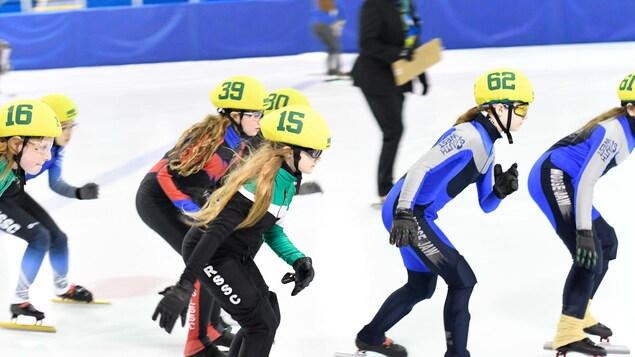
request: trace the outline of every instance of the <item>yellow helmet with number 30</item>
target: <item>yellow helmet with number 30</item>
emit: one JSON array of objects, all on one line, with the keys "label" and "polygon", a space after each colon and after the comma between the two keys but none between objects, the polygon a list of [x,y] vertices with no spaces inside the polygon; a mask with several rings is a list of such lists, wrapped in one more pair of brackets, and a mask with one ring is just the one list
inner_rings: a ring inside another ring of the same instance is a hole
[{"label": "yellow helmet with number 30", "polygon": [[303,105],[290,105],[274,111],[264,116],[260,121],[261,132],[265,138],[271,141],[284,143],[301,147],[318,150],[325,150],[329,148],[331,142],[330,131],[328,125],[321,115],[311,107]]},{"label": "yellow helmet with number 30", "polygon": [[627,103],[635,103],[635,72],[630,74],[619,84],[617,92],[618,92],[618,96],[623,105]]},{"label": "yellow helmet with number 30", "polygon": [[266,109],[267,105],[267,98],[268,94],[261,82],[254,78],[246,76],[234,76],[224,80],[212,90],[210,97],[212,104],[219,109],[236,109],[260,111]]},{"label": "yellow helmet with number 30", "polygon": [[71,99],[64,95],[60,94],[51,94],[41,98],[40,100],[49,106],[55,112],[59,119],[61,123],[68,121],[73,120],[78,114],[76,107],[74,103]]},{"label": "yellow helmet with number 30", "polygon": [[33,137],[59,137],[62,133],[61,126],[58,118],[54,111],[49,106],[38,100],[24,99],[13,101],[5,105],[0,108],[0,137],[22,136]]},{"label": "yellow helmet with number 30", "polygon": [[525,75],[516,70],[508,68],[499,68],[487,72],[479,77],[475,82],[474,89],[475,100],[478,106],[493,103],[504,103],[517,102],[530,103],[534,101],[534,94],[531,84]]},{"label": "yellow helmet with number 30", "polygon": [[293,105],[300,105],[311,106],[311,105],[308,99],[303,93],[298,90],[291,88],[283,88],[270,92],[268,98],[268,105],[264,113],[265,115],[271,112],[286,106]]}]

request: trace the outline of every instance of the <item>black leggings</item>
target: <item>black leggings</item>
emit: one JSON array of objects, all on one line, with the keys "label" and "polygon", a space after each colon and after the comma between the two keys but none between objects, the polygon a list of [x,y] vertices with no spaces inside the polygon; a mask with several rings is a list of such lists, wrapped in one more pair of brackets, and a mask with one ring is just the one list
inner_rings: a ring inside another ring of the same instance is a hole
[{"label": "black leggings", "polygon": [[[143,179],[136,196],[136,206],[138,214],[145,223],[165,240],[177,253],[181,254],[184,238],[191,226],[186,223],[186,217],[173,204],[163,191],[156,179],[156,174],[150,173]],[[198,322],[198,331],[202,346],[209,343],[207,328],[210,323],[217,331],[222,332],[220,321],[220,307],[214,301],[211,295],[207,289],[200,289],[197,301],[196,318]]]}]

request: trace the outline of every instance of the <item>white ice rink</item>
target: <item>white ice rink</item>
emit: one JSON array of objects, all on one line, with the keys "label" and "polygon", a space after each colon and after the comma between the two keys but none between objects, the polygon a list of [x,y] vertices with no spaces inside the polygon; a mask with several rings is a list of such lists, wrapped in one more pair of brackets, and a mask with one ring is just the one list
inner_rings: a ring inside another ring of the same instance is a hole
[{"label": "white ice rink", "polygon": [[[390,245],[378,211],[369,207],[376,199],[375,175],[381,139],[379,130],[359,89],[348,81],[322,82],[325,54],[315,53],[300,56],[13,72],[1,79],[2,103],[15,98],[38,98],[53,91],[66,94],[76,102],[79,112],[77,129],[65,157],[64,178],[76,186],[93,181],[101,185],[101,197],[93,201],[70,200],[53,194],[44,177],[29,181],[27,189],[51,214],[69,237],[72,281],[90,288],[97,298],[113,301],[110,306],[52,304],[52,274],[47,258],[31,290],[31,302],[48,315],[45,321],[58,327],[55,334],[0,330],[0,357],[181,356],[187,330],[178,326],[170,336],[150,319],[162,288],[175,282],[184,267],[180,257],[138,218],[134,204],[137,186],[147,171],[177,139],[183,130],[213,111],[208,92],[223,78],[241,74],[257,77],[271,90],[287,86],[301,89],[330,124],[333,144],[309,180],[318,181],[326,191],[321,195],[295,197],[285,228],[292,241],[315,262],[316,277],[312,285],[295,297],[290,296],[291,288],[278,282],[290,268],[264,245],[256,260],[280,302],[282,318],[271,357],[330,357],[337,351],[354,351],[354,338],[359,329],[368,323],[387,296],[407,280],[398,250]],[[534,86],[536,102],[530,108],[529,118],[511,146],[504,139],[497,141],[497,160],[505,167],[518,161],[521,188],[489,215],[479,209],[475,187],[470,187],[440,212],[438,224],[469,262],[479,280],[472,296],[469,349],[475,357],[535,357],[556,355],[541,349],[544,341],[553,337],[560,311],[562,289],[571,261],[566,250],[528,194],[525,181],[533,163],[550,145],[598,114],[618,104],[616,87],[626,74],[635,71],[635,43],[600,44],[444,51],[443,61],[429,71],[430,90],[428,96],[408,95],[405,106],[406,131],[401,143],[395,175],[400,176],[467,109],[473,106],[473,82],[480,73],[496,67],[513,67],[525,73]],[[635,245],[634,208],[635,158],[603,177],[596,188],[594,203],[618,233],[621,248],[594,301],[594,315],[614,331],[613,343],[635,345],[635,291],[633,284]],[[440,278],[434,298],[418,305],[387,335],[407,347],[410,356],[442,356],[445,350],[442,311],[447,287]],[[17,281],[20,262],[26,243],[7,234],[0,236],[0,321],[8,321],[10,299]],[[350,66],[356,56],[347,54],[344,61]]]}]

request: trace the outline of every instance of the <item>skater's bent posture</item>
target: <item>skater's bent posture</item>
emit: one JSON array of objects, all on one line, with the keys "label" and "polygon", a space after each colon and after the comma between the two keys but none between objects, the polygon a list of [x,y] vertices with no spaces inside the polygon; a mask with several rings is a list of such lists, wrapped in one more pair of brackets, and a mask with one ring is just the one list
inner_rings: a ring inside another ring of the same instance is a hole
[{"label": "skater's bent posture", "polygon": [[476,80],[474,93],[477,106],[469,110],[456,121],[453,127],[444,133],[432,148],[417,161],[389,192],[382,213],[385,226],[390,232],[390,243],[399,247],[408,276],[408,282],[389,296],[370,323],[363,327],[356,337],[356,345],[360,351],[373,351],[389,356],[408,356],[404,346],[393,343],[384,334],[412,310],[414,305],[433,296],[438,275],[448,284],[448,290],[444,310],[444,320],[447,349],[445,357],[468,357],[467,342],[470,317],[468,305],[473,288],[477,281],[475,275],[467,262],[435,223],[438,211],[472,183],[476,183],[481,209],[486,212],[494,211],[503,199],[518,189],[518,174],[515,163],[504,173],[499,164],[494,165],[494,144],[503,131],[511,144],[511,131],[517,131],[526,119],[529,105],[534,99],[531,85],[525,76],[516,70],[502,68],[487,72]]},{"label": "skater's bent posture", "polygon": [[[249,151],[248,141],[260,132],[259,122],[268,103],[267,98],[268,94],[261,82],[254,78],[246,76],[234,76],[221,81],[211,92],[210,97],[212,104],[218,109],[218,114],[207,116],[203,121],[192,126],[185,131],[175,146],[150,170],[141,183],[136,196],[137,211],[144,222],[157,233],[176,251],[181,255],[184,238],[191,227],[187,213],[198,212],[213,191],[220,186],[222,177]],[[220,316],[220,307],[214,302],[210,293],[196,284],[196,293],[192,301],[193,307],[190,311],[190,327],[184,351],[185,357],[209,354],[217,350],[216,346],[230,346],[233,338],[230,327],[225,327]]]},{"label": "skater's bent posture", "polygon": [[311,259],[299,251],[287,237],[282,227],[282,220],[288,209],[303,173],[309,175],[320,160],[321,152],[330,146],[330,136],[327,124],[317,112],[309,107],[300,105],[293,105],[271,112],[260,121],[261,131],[265,139],[258,149],[226,176],[224,185],[213,193],[207,204],[197,213],[191,215],[203,225],[191,229],[184,240],[183,255],[186,267],[178,283],[164,291],[164,297],[157,306],[153,319],[160,318],[160,326],[170,332],[180,315],[183,324],[194,282],[198,279],[212,294],[214,298],[241,326],[229,350],[229,356],[252,357],[268,356],[280,321],[280,313],[275,293],[270,291],[253,260],[252,253],[258,250],[263,241],[295,270],[293,296],[308,286],[314,275]]},{"label": "skater's bent posture", "polygon": [[[24,190],[25,174],[37,175],[51,158],[51,151],[54,144],[54,139],[62,134],[62,129],[56,113],[49,106],[38,100],[23,99],[10,102],[0,109],[0,210],[4,216],[1,227],[3,231],[26,240],[28,244],[22,260],[19,281],[10,309],[14,318],[20,315],[34,316],[38,321],[45,317],[44,313],[35,309],[29,301],[29,288],[36,276],[46,253],[48,252],[54,272],[63,271],[65,251],[53,249],[55,241],[49,232],[37,227],[43,224],[46,214]],[[30,203],[29,209],[22,209],[13,201],[17,199],[21,203]],[[58,291],[60,295],[65,294],[68,290]]]},{"label": "skater's bent posture", "polygon": [[611,169],[625,160],[633,150],[635,143],[635,73],[631,73],[620,84],[617,91],[621,104],[591,120],[579,130],[560,140],[541,156],[532,168],[528,181],[530,193],[533,199],[547,217],[558,235],[569,251],[574,261],[564,286],[562,311],[553,343],[553,348],[563,352],[572,351],[592,355],[606,356],[606,351],[587,338],[586,334],[608,337],[613,332],[594,318],[589,310],[593,298],[607,271],[609,261],[615,259],[618,245],[616,233],[593,205],[594,186],[599,179]]}]

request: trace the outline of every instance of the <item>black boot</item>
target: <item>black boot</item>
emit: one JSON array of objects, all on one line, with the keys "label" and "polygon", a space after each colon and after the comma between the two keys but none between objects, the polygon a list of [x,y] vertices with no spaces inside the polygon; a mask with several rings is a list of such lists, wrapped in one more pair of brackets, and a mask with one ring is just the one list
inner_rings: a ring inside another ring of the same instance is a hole
[{"label": "black boot", "polygon": [[584,338],[583,340],[577,341],[561,347],[557,348],[557,352],[576,352],[593,356],[606,356],[607,354],[606,350],[592,342],[589,338]]},{"label": "black boot", "polygon": [[21,315],[35,317],[37,322],[38,321],[42,320],[46,317],[44,313],[34,308],[32,304],[28,302],[26,302],[19,304],[13,304],[10,306],[10,310],[14,319]]},{"label": "black boot", "polygon": [[598,322],[598,323],[592,326],[588,327],[583,330],[586,333],[590,335],[599,336],[603,339],[608,339],[608,337],[612,336],[612,330],[606,326],[601,323]]},{"label": "black boot", "polygon": [[386,338],[385,343],[378,345],[371,345],[364,342],[357,338],[355,342],[357,347],[360,352],[370,351],[382,354],[389,357],[407,357],[407,351],[403,346],[393,343],[390,339]]},{"label": "black boot", "polygon": [[232,328],[230,327],[225,327],[222,332],[218,338],[212,341],[216,346],[219,346],[230,347],[235,335],[231,332]]},{"label": "black boot", "polygon": [[92,293],[83,287],[79,285],[75,285],[73,284],[67,292],[59,296],[60,298],[65,299],[89,303],[93,301]]},{"label": "black boot", "polygon": [[212,345],[207,345],[204,349],[193,355],[188,357],[225,357],[228,355],[227,354],[219,350],[216,346]]}]

